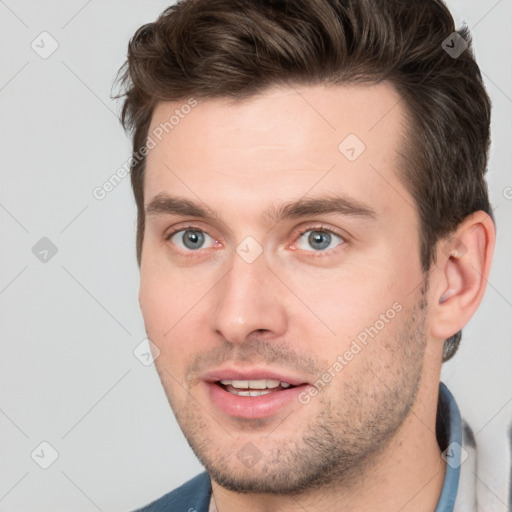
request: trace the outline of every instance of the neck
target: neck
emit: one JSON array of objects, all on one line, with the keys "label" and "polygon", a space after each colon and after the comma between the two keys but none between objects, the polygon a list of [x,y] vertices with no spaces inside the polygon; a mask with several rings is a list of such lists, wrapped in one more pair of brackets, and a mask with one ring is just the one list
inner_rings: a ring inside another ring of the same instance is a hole
[{"label": "neck", "polygon": [[212,480],[212,490],[214,502],[218,512],[235,512],[242,510],[249,512],[262,512],[270,510],[277,512],[318,512],[328,510],[335,510],[341,512],[350,512],[364,510],[379,510],[383,512],[432,512],[436,507],[443,485],[445,473],[445,463],[441,456],[441,451],[437,442],[435,428],[438,392],[438,383],[434,383],[431,387],[421,386],[416,402],[400,429],[384,449],[373,458],[355,478],[334,482],[328,487],[307,490],[300,494],[279,496],[258,494],[240,494],[225,489]]}]

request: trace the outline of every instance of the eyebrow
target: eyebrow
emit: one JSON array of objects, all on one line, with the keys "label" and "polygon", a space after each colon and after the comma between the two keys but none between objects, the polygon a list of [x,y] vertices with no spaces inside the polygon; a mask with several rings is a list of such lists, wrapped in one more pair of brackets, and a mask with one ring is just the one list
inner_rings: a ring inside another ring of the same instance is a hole
[{"label": "eyebrow", "polygon": [[[313,215],[330,214],[359,217],[372,220],[377,218],[376,212],[368,205],[349,197],[333,195],[308,198],[303,198],[278,205],[272,205],[264,211],[261,217],[264,223],[273,224],[285,219],[294,219]],[[214,211],[207,207],[185,198],[173,196],[163,193],[159,193],[150,201],[145,210],[147,216],[152,216],[165,214],[170,215],[179,215],[195,217],[207,220],[213,220],[221,218]]]}]

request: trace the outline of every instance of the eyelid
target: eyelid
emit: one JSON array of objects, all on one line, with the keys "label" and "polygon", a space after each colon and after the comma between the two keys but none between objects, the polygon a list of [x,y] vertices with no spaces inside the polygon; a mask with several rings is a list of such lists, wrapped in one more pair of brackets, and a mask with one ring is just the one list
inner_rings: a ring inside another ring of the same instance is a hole
[{"label": "eyelid", "polygon": [[200,231],[208,235],[215,240],[216,237],[214,237],[207,232],[204,228],[199,226],[200,225],[195,225],[192,223],[188,223],[181,226],[173,227],[168,233],[164,233],[163,237],[167,242],[173,236],[177,233],[181,231],[194,230]]},{"label": "eyelid", "polygon": [[[300,250],[293,247],[293,246],[301,236],[310,231],[316,231],[327,232],[340,238],[344,241],[336,247],[330,249],[319,251],[304,251],[313,253],[316,256],[321,256],[327,254],[329,254],[340,246],[344,246],[348,240],[348,236],[341,232],[333,228],[320,223],[320,224],[297,228],[293,233],[293,241],[287,247],[294,250]],[[175,227],[168,233],[164,233],[163,239],[168,242],[176,234],[182,231],[193,230],[200,231],[210,237],[215,244],[220,244],[218,237],[215,237],[209,234],[207,230],[199,225],[189,222],[190,223]],[[190,254],[196,253],[200,253],[202,249],[185,251]]]},{"label": "eyelid", "polygon": [[326,232],[334,235],[340,238],[344,242],[331,249],[317,251],[313,250],[304,252],[313,253],[314,257],[319,256],[330,254],[332,251],[336,251],[339,247],[347,244],[348,240],[348,236],[341,232],[335,229],[320,223],[316,225],[300,228],[294,232],[292,245],[287,246],[294,250],[305,250],[300,249],[296,249],[293,245],[299,240],[301,236],[310,231],[315,231]]},{"label": "eyelid", "polygon": [[[217,237],[210,235],[207,230],[200,226],[190,223],[179,226],[174,226],[168,233],[164,233],[162,238],[165,244],[170,243],[173,247],[173,251],[177,253],[180,257],[189,258],[204,256],[207,249],[216,249],[219,247],[220,243]],[[181,232],[190,231],[199,231],[212,240],[212,247],[201,248],[194,250],[183,249],[176,244],[171,242],[171,239],[177,234]]]}]

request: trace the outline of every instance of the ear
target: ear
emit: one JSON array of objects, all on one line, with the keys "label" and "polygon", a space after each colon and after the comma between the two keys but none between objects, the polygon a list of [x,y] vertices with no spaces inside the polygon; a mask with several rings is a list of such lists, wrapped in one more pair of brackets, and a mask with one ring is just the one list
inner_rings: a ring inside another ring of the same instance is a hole
[{"label": "ear", "polygon": [[496,238],[495,226],[491,217],[483,211],[477,211],[466,218],[450,236],[438,242],[436,250],[437,263],[432,270],[430,282],[431,288],[431,334],[436,338],[445,340],[458,332],[467,324],[478,308],[482,300],[487,285]]}]

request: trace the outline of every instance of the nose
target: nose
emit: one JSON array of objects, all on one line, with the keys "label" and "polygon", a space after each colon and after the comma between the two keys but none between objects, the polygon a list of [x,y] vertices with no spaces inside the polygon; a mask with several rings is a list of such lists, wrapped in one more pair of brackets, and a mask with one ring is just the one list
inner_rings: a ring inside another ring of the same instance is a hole
[{"label": "nose", "polygon": [[236,253],[233,256],[231,269],[218,285],[214,289],[212,299],[214,304],[213,311],[210,317],[210,328],[231,343],[242,343],[250,338],[254,338],[263,335],[270,338],[282,336],[286,332],[287,326],[287,316],[285,300],[285,291],[282,285],[268,266],[263,253],[254,262],[248,263]]}]

